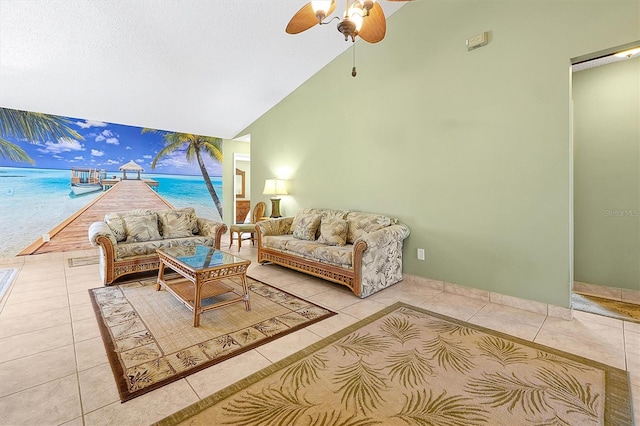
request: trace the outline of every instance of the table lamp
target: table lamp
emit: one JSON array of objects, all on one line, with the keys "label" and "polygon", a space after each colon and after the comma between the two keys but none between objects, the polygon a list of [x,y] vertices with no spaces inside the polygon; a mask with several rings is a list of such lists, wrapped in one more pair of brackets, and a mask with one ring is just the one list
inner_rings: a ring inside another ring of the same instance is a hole
[{"label": "table lamp", "polygon": [[286,188],[286,181],[281,179],[274,178],[272,179],[266,179],[264,188],[263,193],[265,195],[274,195],[270,198],[271,202],[271,213],[270,218],[276,218],[281,217],[280,210],[280,199],[277,195],[288,195]]}]

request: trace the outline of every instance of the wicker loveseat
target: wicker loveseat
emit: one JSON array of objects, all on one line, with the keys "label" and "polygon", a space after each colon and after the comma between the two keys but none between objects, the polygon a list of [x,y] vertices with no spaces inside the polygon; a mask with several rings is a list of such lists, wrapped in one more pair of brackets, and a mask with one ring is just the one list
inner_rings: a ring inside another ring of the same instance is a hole
[{"label": "wicker loveseat", "polygon": [[307,208],[302,210],[294,217],[286,217],[258,222],[256,226],[258,233],[258,263],[272,262],[299,271],[345,285],[357,296],[363,298],[402,280],[402,254],[403,240],[409,236],[409,228],[392,218],[378,214],[339,210]]},{"label": "wicker loveseat", "polygon": [[91,223],[88,233],[91,244],[100,247],[100,271],[103,284],[108,286],[119,277],[129,274],[159,269],[159,259],[155,249],[180,246],[204,245],[219,248],[222,235],[227,231],[226,224],[203,218],[198,218],[193,208],[182,209],[156,210],[134,210],[106,214],[104,221]]}]

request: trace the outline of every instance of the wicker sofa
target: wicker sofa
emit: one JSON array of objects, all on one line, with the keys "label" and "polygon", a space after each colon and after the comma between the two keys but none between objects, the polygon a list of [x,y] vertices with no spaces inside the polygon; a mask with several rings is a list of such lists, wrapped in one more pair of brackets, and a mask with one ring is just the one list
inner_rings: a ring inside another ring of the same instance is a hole
[{"label": "wicker sofa", "polygon": [[198,218],[193,208],[182,209],[156,210],[134,210],[110,213],[105,216],[104,221],[96,222],[90,225],[88,232],[89,239],[92,245],[100,247],[100,272],[103,285],[109,285],[123,275],[159,269],[159,259],[155,249],[180,246],[204,245],[219,248],[222,235],[227,231],[226,224],[203,218]]},{"label": "wicker sofa", "polygon": [[306,208],[299,211],[295,217],[286,217],[258,222],[256,226],[258,237],[258,263],[272,262],[299,271],[345,285],[358,297],[364,298],[402,280],[402,254],[403,240],[411,234],[408,227],[392,218],[379,214],[329,209]]}]

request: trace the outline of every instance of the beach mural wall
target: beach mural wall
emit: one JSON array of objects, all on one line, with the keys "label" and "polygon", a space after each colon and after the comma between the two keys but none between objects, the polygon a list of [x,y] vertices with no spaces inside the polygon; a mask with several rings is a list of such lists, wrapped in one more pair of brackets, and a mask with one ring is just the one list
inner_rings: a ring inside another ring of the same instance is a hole
[{"label": "beach mural wall", "polygon": [[[102,176],[122,178],[123,172],[118,169],[131,161],[142,167],[141,178],[158,181],[158,193],[176,208],[194,206],[198,215],[222,221],[222,140],[216,137],[197,135],[111,123],[103,121],[59,116],[4,108],[0,108],[0,258],[15,255],[101,194],[101,190],[78,195],[71,190],[71,169],[80,168],[102,171]],[[211,185],[207,185],[203,176],[203,168]],[[137,173],[128,172],[128,178],[137,178]],[[202,159],[202,168],[199,163],[198,156]]]}]

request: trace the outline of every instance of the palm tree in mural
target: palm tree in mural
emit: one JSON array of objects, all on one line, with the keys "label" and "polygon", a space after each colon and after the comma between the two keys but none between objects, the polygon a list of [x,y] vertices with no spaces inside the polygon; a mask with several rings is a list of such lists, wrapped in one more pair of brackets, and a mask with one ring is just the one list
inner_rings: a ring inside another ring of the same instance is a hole
[{"label": "palm tree in mural", "polygon": [[196,159],[208,191],[212,199],[221,218],[222,218],[222,204],[211,181],[210,177],[203,160],[202,153],[206,153],[213,159],[220,163],[222,162],[222,138],[182,133],[169,133],[154,129],[143,128],[142,133],[162,133],[165,145],[163,149],[158,152],[152,162],[151,167],[153,170],[161,158],[182,148],[186,145],[186,159],[191,162]]},{"label": "palm tree in mural", "polygon": [[32,143],[53,139],[63,141],[68,138],[72,138],[78,140],[83,140],[83,137],[68,125],[72,123],[70,119],[47,114],[3,108],[0,108],[0,157],[9,159],[16,162],[26,162],[30,164],[34,164],[34,160],[21,148],[17,145],[6,140],[5,137],[13,137],[19,139],[25,139]]}]

